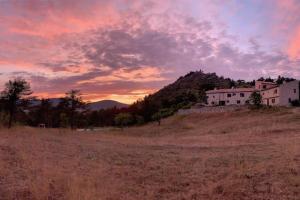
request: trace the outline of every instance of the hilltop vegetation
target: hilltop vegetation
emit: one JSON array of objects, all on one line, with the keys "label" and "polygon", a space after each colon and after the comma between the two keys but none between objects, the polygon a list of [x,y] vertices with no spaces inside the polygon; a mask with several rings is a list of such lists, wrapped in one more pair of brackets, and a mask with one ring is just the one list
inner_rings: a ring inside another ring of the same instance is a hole
[{"label": "hilltop vegetation", "polygon": [[110,128],[85,133],[54,129],[15,128],[10,131],[0,128],[0,199],[55,199],[78,200],[119,199],[137,200],[144,199],[220,199],[224,200],[271,199],[281,199],[298,200],[300,196],[300,134],[300,111],[295,109],[274,108],[254,111],[242,110],[236,112],[195,114],[182,116],[176,115],[162,121],[161,127],[151,123],[144,126],[120,129]]}]

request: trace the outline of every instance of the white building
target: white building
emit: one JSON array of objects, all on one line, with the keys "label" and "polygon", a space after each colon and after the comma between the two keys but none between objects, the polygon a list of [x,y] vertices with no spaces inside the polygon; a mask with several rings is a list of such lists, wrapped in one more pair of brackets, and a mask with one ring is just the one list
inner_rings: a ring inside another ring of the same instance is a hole
[{"label": "white building", "polygon": [[251,88],[242,88],[220,89],[210,90],[206,92],[207,98],[207,103],[209,106],[224,105],[242,105],[250,103],[250,97],[253,92],[259,92],[262,97],[263,104],[268,105],[272,105],[289,106],[293,100],[299,100],[299,81],[294,81],[288,82],[278,85],[276,83],[257,81],[256,80],[255,87]]},{"label": "white building", "polygon": [[261,96],[262,96],[263,104],[267,105],[271,105],[288,106],[290,105],[292,101],[297,100],[299,100],[299,81],[290,81],[292,82],[287,82],[280,85],[275,85],[272,87],[266,89],[262,89],[260,92]]}]

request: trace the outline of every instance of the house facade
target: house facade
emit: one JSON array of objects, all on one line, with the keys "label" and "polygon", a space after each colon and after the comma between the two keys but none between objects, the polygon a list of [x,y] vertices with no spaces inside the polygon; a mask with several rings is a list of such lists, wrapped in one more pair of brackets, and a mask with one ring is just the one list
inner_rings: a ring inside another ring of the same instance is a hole
[{"label": "house facade", "polygon": [[222,106],[227,105],[243,105],[249,103],[249,99],[251,94],[255,91],[255,88],[232,88],[230,89],[219,89],[211,90],[206,92],[207,98],[207,102],[209,106],[213,106],[220,105]]},{"label": "house facade", "polygon": [[263,104],[268,105],[289,106],[293,100],[299,100],[299,81],[292,81],[290,82],[284,83],[280,85],[275,86],[270,88],[261,90],[260,93],[262,97]]},{"label": "house facade", "polygon": [[275,83],[260,81],[256,81],[255,87],[251,88],[242,88],[220,89],[210,90],[206,92],[207,100],[207,106],[215,106],[219,105],[223,106],[228,105],[244,105],[250,103],[250,97],[253,92],[259,92],[262,97],[262,104],[274,106],[276,105],[281,106],[287,106],[291,105],[291,102],[295,100],[299,100],[299,81],[295,80],[296,81],[287,82],[280,85]]}]

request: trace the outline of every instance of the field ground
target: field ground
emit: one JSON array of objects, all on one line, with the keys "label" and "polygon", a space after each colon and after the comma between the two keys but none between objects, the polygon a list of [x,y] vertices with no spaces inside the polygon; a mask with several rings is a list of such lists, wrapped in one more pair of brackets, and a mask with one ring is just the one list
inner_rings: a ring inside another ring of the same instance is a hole
[{"label": "field ground", "polygon": [[202,199],[226,199],[230,200],[251,199],[295,199],[300,200],[300,111],[293,109],[271,109],[262,111],[251,111],[243,110],[235,112],[202,114],[193,114],[185,116],[174,116],[163,121],[160,127],[155,124],[121,130],[115,129],[104,129],[100,131],[87,133],[62,130],[23,128],[16,128],[9,132],[5,129],[0,129],[0,199],[43,199],[54,200],[59,199],[82,200],[105,199],[111,200],[124,199],[169,199],[189,199],[193,200]]}]

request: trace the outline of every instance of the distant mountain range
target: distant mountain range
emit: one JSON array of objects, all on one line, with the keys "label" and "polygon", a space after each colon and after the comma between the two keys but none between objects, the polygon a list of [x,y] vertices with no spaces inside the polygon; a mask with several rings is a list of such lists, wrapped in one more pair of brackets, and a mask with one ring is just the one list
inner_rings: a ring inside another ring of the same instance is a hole
[{"label": "distant mountain range", "polygon": [[[117,108],[126,108],[130,105],[122,103],[121,103],[117,101],[111,100],[100,100],[102,101],[92,102],[91,102],[87,104],[87,108],[92,111],[95,111],[103,109],[107,109],[116,107]],[[53,106],[57,106],[59,104],[60,100],[60,98],[50,98],[49,100]],[[31,103],[32,106],[36,106],[40,104],[40,100],[32,100]]]},{"label": "distant mountain range", "polygon": [[87,105],[90,110],[94,111],[103,109],[114,108],[114,107],[119,108],[126,108],[130,105],[122,103],[121,103],[117,101],[111,100],[100,100],[102,101],[94,102],[90,103]]}]

